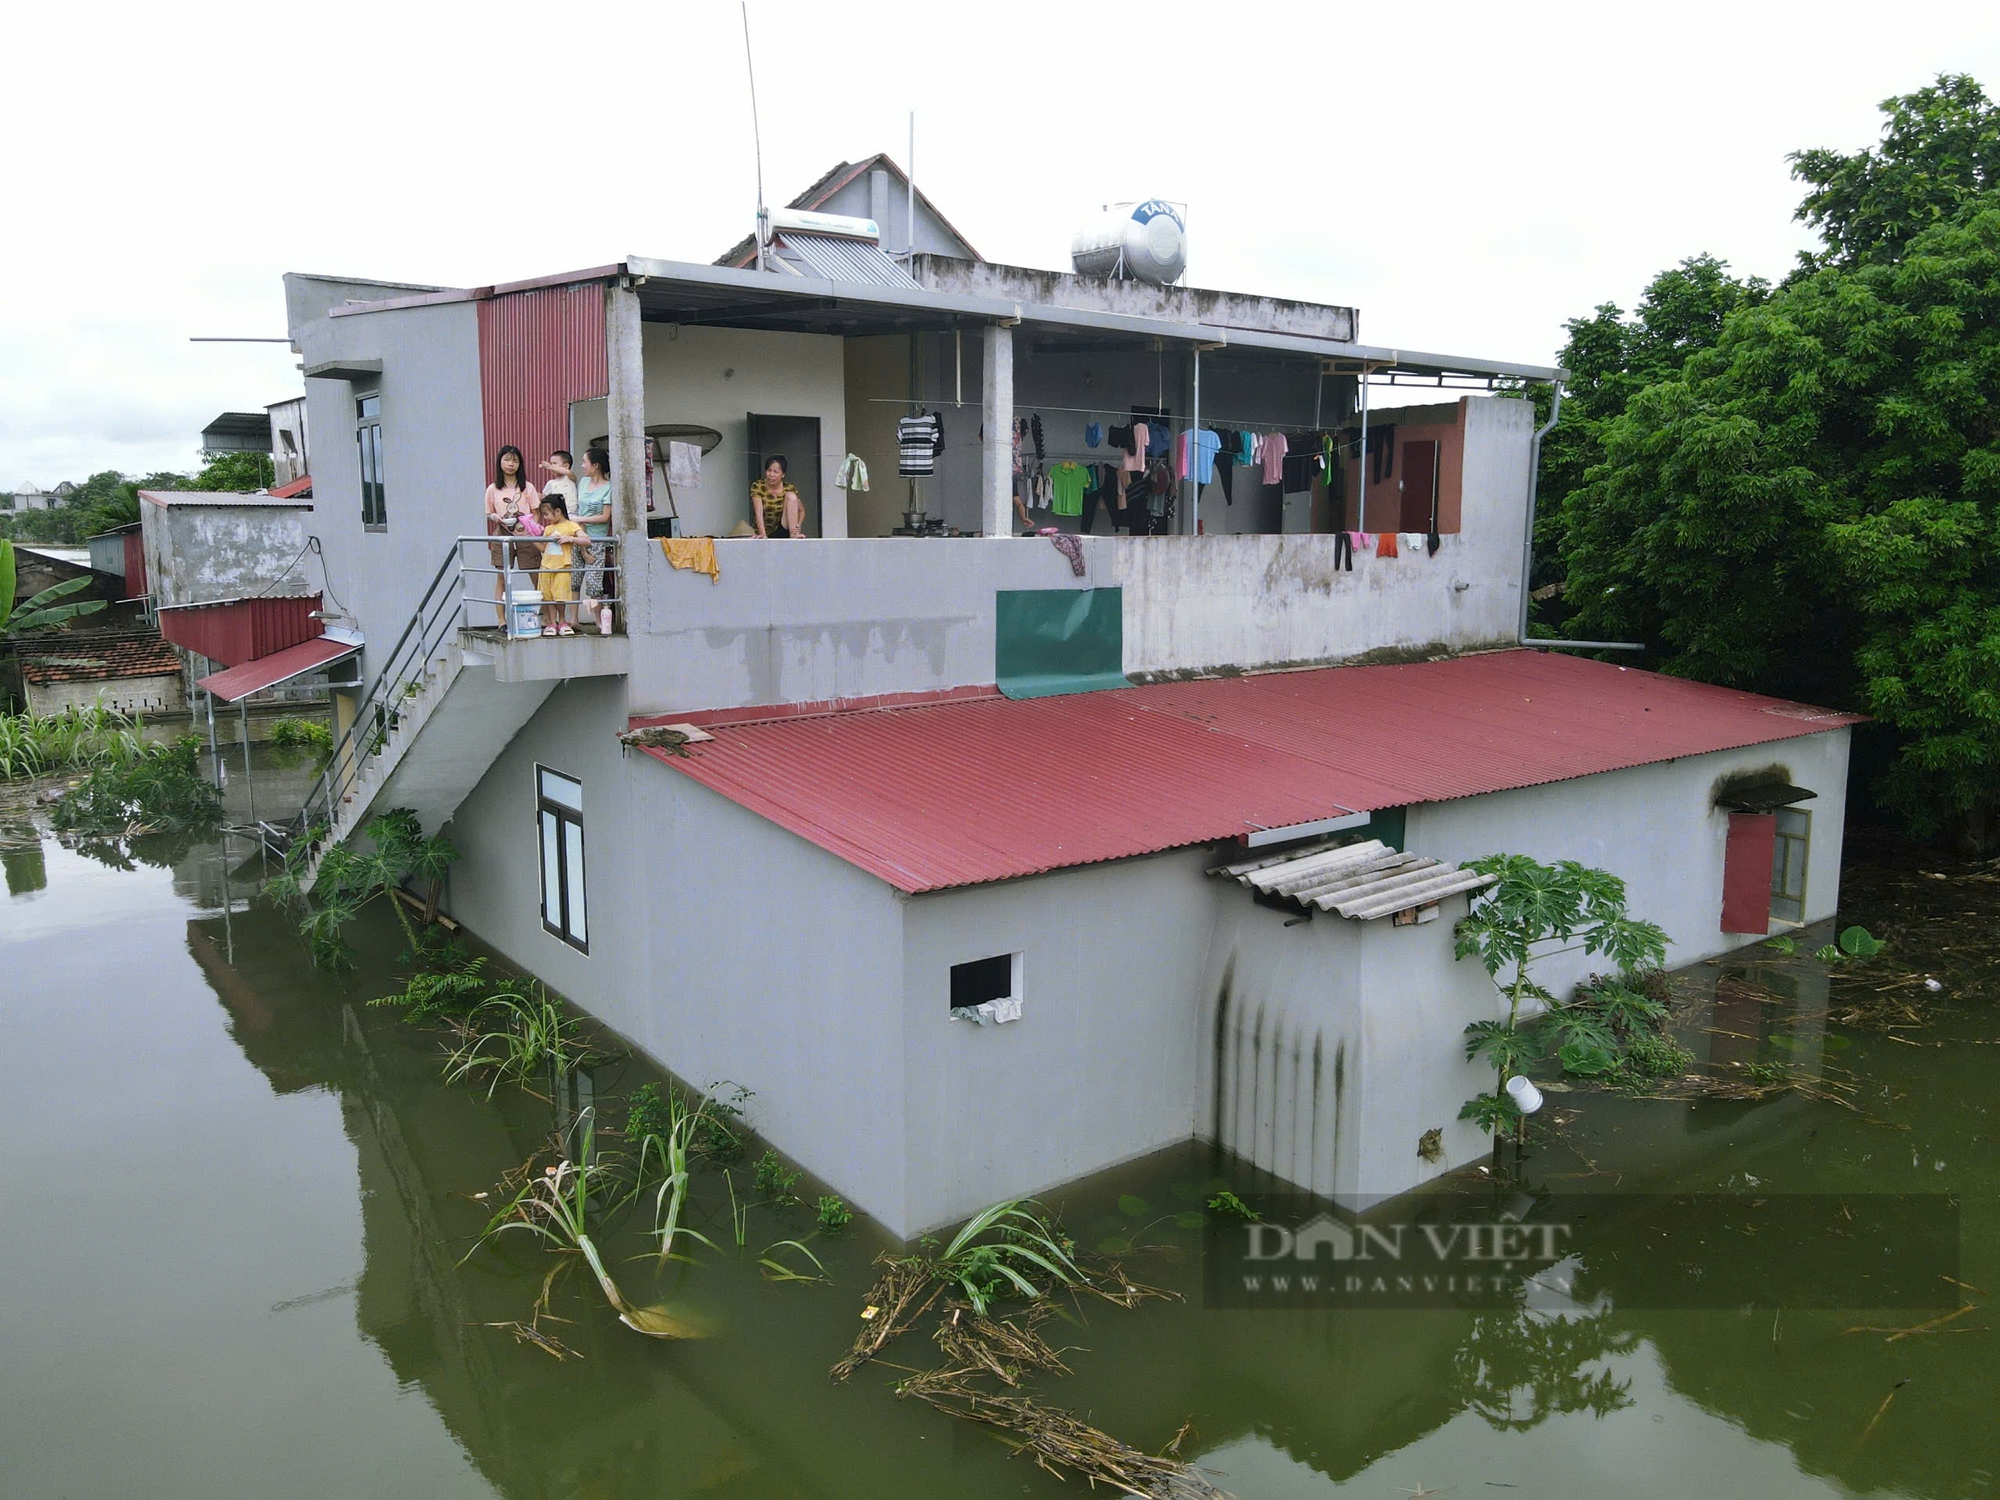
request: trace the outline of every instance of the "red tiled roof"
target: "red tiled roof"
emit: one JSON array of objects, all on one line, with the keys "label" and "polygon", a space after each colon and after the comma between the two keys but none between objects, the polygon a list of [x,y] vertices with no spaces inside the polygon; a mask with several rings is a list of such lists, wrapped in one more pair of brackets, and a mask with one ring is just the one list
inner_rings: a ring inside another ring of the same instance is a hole
[{"label": "red tiled roof", "polygon": [[712,739],[686,746],[684,756],[649,751],[672,768],[908,893],[972,884],[1208,842],[1359,812],[1524,787],[1707,752],[1805,736],[1856,723],[1861,717],[1548,652],[1517,650],[1406,665],[1351,667],[1195,681],[1027,700],[980,697],[926,705],[771,719],[767,710],[701,717]]},{"label": "red tiled roof", "polygon": [[83,681],[105,681],[178,674],[182,663],[171,646],[155,634],[136,635],[75,631],[37,638],[21,647],[20,664],[25,681],[38,685]]}]

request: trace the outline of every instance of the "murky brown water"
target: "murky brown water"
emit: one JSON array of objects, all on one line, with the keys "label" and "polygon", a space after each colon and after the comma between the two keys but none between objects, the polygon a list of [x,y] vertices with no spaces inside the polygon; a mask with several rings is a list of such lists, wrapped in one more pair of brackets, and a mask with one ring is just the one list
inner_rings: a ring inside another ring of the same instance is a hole
[{"label": "murky brown water", "polygon": [[[0,1262],[0,1490],[11,1496],[1001,1496],[1077,1494],[983,1432],[893,1395],[898,1370],[877,1364],[835,1387],[826,1369],[848,1345],[879,1241],[864,1230],[809,1240],[832,1272],[832,1285],[774,1284],[754,1264],[764,1245],[812,1231],[806,1210],[757,1209],[739,1257],[719,1175],[701,1179],[695,1222],[725,1248],[655,1282],[637,1230],[615,1237],[611,1259],[629,1291],[663,1298],[714,1329],[703,1341],[657,1344],[622,1329],[581,1276],[558,1286],[548,1327],[583,1357],[560,1362],[488,1325],[525,1317],[550,1259],[525,1241],[464,1257],[486,1214],[472,1198],[541,1145],[553,1122],[548,1102],[441,1085],[438,1040],[365,1003],[390,986],[396,942],[385,918],[366,932],[361,969],[336,980],[309,971],[287,920],[258,901],[247,846],[154,849],[163,865],[66,849],[14,817],[5,838],[9,897],[0,909],[1,1135],[10,1167]],[[1188,1298],[1131,1310],[1094,1306],[1064,1337],[1074,1374],[1045,1384],[1044,1396],[1149,1451],[1192,1420],[1187,1451],[1238,1496],[1647,1496],[1988,1495],[2000,1470],[2000,1334],[1984,1311],[1905,1341],[1841,1331],[1857,1322],[1912,1324],[1926,1315],[1757,1310],[1657,1311],[1621,1305],[1617,1256],[1598,1253],[1589,1304],[1497,1311],[1244,1312],[1203,1308],[1200,1233],[1172,1223],[1219,1176],[1253,1201],[1271,1185],[1192,1146],[1051,1195],[1078,1238],[1163,1244],[1133,1271]],[[1787,1005],[1732,988],[1700,1038],[1720,1062],[1783,1064],[1851,1086],[1856,1110],[1785,1094],[1757,1103],[1555,1096],[1558,1131],[1526,1161],[1529,1184],[1556,1191],[1957,1192],[1964,1207],[1963,1282],[1997,1289],[2000,1170],[1992,1112],[2000,1019],[1989,995],[1944,996],[1933,1025],[1885,1033],[1827,1023],[1818,965],[1793,958],[1748,977],[1798,997]],[[1938,882],[1937,910],[1865,872],[1850,885],[1903,968],[1931,962],[1962,992],[1990,976],[1923,949],[1927,932],[1974,931],[1960,885]],[[626,1061],[587,1078],[605,1110],[650,1073]],[[1732,1253],[1810,1272],[1804,1247],[1745,1239]],[[886,1359],[928,1364],[921,1341],[904,1340]]]}]

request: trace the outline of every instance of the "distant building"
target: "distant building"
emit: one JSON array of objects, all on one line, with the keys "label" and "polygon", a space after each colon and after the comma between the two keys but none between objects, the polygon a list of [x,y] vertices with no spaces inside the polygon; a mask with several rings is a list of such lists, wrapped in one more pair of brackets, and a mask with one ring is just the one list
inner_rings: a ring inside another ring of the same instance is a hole
[{"label": "distant building", "polygon": [[61,631],[21,648],[17,654],[22,699],[28,712],[38,715],[56,714],[68,708],[98,705],[131,714],[178,714],[185,710],[181,663],[174,649],[154,631]]},{"label": "distant building", "polygon": [[51,502],[50,496],[31,481],[24,481],[14,489],[10,497],[11,509],[17,512],[48,509]]}]

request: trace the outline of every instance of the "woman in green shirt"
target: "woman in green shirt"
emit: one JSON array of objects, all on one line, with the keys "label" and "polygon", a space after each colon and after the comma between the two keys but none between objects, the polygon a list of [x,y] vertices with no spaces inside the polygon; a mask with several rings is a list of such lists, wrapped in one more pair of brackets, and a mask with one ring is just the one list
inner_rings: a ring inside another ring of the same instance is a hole
[{"label": "woman in green shirt", "polygon": [[610,536],[611,494],[608,450],[594,446],[584,453],[581,479],[577,481],[577,499],[573,519],[582,525],[587,541],[582,548],[582,593],[585,601],[594,601],[600,634],[612,634],[612,609],[605,596],[616,591],[615,571],[607,566],[608,549],[602,540]]}]

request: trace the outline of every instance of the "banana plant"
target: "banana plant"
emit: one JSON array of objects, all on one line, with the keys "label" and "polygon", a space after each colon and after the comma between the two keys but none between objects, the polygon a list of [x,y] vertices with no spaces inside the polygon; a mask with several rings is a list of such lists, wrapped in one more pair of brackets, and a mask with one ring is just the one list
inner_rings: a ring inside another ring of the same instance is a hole
[{"label": "banana plant", "polygon": [[17,565],[13,544],[0,538],[0,637],[12,637],[62,624],[71,619],[101,611],[108,606],[101,600],[85,600],[67,604],[57,602],[91,586],[93,579],[88,576],[64,581],[41,591],[16,607]]}]

